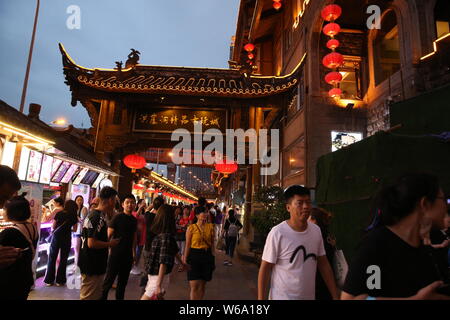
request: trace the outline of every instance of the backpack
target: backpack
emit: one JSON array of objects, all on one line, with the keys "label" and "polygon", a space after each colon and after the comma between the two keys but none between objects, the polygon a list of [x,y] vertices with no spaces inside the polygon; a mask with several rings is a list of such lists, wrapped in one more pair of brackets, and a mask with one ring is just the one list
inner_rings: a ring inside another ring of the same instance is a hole
[{"label": "backpack", "polygon": [[230,224],[228,229],[227,236],[230,237],[236,237],[238,236],[239,228],[236,224],[236,220],[235,223],[231,223],[231,222],[232,221],[228,220]]}]

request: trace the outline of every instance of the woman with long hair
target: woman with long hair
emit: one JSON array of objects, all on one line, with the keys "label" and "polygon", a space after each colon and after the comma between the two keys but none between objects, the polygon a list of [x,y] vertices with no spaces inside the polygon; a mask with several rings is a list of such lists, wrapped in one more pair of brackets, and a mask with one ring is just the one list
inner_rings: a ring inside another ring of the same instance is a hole
[{"label": "woman with long hair", "polygon": [[74,266],[78,266],[78,262],[79,252],[81,248],[81,233],[83,226],[84,221],[87,216],[88,212],[88,210],[84,205],[84,200],[83,196],[79,195],[77,196],[76,196],[74,201],[76,202],[77,206],[77,215],[78,221],[76,230],[74,232],[74,243],[75,261]]},{"label": "woman with long hair", "polygon": [[184,263],[188,265],[190,270],[188,268],[188,280],[190,284],[190,300],[200,300],[204,299],[206,282],[211,281],[213,272],[215,270],[214,225],[210,223],[207,223],[208,215],[209,214],[204,206],[199,206],[194,209],[197,222],[188,227],[186,235],[186,244],[183,259]]},{"label": "woman with long hair", "polygon": [[[55,215],[52,228],[52,240],[51,240],[49,257],[44,283],[48,286],[52,286],[55,281],[55,272],[56,274],[56,286],[62,286],[66,284],[66,271],[68,258],[71,247],[71,231],[76,231],[78,219],[77,214],[78,205],[72,200],[65,201],[64,209]],[[56,273],[56,261],[59,253],[60,257],[58,269]]]},{"label": "woman with long hair", "polygon": [[[320,208],[312,208],[310,217],[309,221],[318,225],[321,231],[325,250],[330,266],[333,267],[334,255],[336,248],[336,242],[334,238],[329,231],[329,227],[331,223],[332,216],[330,212]],[[316,300],[333,300],[331,295],[319,271],[316,275],[316,291],[315,296]]]},{"label": "woman with long hair", "polygon": [[370,231],[360,245],[358,252],[353,258],[344,285],[341,298],[348,299],[386,300],[390,299],[425,300],[450,299],[450,297],[439,293],[441,287],[446,279],[440,270],[432,247],[428,245],[430,229],[433,225],[441,230],[444,226],[444,220],[446,213],[446,207],[445,196],[436,176],[428,174],[409,174],[403,176],[393,184],[385,187],[379,192],[376,198],[376,208],[380,211],[379,224]]},{"label": "woman with long hair", "polygon": [[176,228],[175,218],[174,214],[173,207],[167,204],[163,204],[158,210],[150,231],[156,235],[153,239],[148,258],[145,264],[145,269],[148,275],[148,281],[143,295],[141,300],[150,300],[163,299],[169,283],[169,275],[173,268],[175,262],[175,258],[182,264],[183,264],[175,238]]}]

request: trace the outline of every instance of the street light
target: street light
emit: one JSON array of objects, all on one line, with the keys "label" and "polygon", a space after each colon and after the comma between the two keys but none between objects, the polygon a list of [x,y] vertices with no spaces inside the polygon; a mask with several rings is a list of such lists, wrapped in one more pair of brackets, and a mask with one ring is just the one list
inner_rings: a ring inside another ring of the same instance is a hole
[{"label": "street light", "polygon": [[20,112],[23,113],[28,83],[29,74],[30,70],[33,52],[35,37],[38,19],[39,14],[40,0],[37,0],[37,4],[36,9],[34,23],[32,37],[30,45],[29,53],[26,71],[23,87],[20,106]]},{"label": "street light", "polygon": [[62,126],[66,124],[67,123],[66,119],[62,118],[58,118],[60,119],[57,119],[51,122],[53,124],[59,125]]}]

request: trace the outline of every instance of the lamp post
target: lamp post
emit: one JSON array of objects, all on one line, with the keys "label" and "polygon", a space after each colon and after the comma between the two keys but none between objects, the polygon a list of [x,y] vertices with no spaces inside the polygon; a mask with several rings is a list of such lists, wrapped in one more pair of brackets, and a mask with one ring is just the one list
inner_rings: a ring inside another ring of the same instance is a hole
[{"label": "lamp post", "polygon": [[20,107],[20,112],[23,113],[24,111],[24,107],[27,89],[29,75],[31,64],[34,44],[37,25],[39,12],[40,2],[40,0],[37,0],[36,12],[35,15],[33,31],[30,46],[28,59],[25,77],[23,87],[21,100]]}]

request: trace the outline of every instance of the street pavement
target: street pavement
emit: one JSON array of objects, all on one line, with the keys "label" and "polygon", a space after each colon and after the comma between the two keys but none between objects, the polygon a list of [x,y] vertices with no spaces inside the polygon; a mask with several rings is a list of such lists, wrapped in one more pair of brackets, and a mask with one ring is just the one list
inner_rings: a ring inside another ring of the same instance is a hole
[{"label": "street pavement", "polygon": [[[223,251],[216,251],[216,269],[213,275],[213,279],[207,283],[206,287],[205,300],[255,300],[257,297],[257,287],[258,267],[254,264],[241,260],[236,256],[233,260],[233,266],[224,266],[223,263],[225,256]],[[46,287],[43,283],[43,278],[38,278],[35,284],[35,288],[30,293],[29,300],[79,300],[79,290],[70,285],[62,287]],[[165,297],[166,300],[189,300],[189,284],[187,280],[186,272],[177,272],[177,266],[175,266],[173,271],[170,276],[170,284]],[[125,295],[125,300],[140,300],[143,289],[139,287],[140,276],[130,274],[128,284]],[[115,290],[111,289],[109,295],[109,300],[115,300]],[[71,270],[72,266],[68,266],[68,270]]]}]

